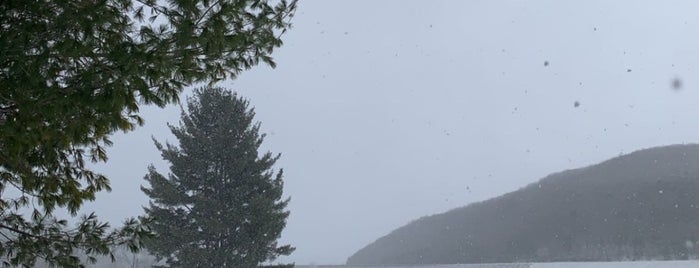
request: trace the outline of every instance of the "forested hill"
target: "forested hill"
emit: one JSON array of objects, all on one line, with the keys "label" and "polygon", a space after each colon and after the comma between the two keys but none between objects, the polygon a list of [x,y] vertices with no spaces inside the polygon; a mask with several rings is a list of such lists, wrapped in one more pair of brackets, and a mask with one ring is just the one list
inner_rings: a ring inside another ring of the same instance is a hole
[{"label": "forested hill", "polygon": [[596,165],[553,174],[516,191],[485,201],[476,203],[441,214],[420,218],[371,243],[347,259],[348,265],[476,263],[501,262],[596,261],[650,259],[677,259],[692,258],[699,255],[699,221],[699,145],[674,145],[643,150],[611,159]]}]

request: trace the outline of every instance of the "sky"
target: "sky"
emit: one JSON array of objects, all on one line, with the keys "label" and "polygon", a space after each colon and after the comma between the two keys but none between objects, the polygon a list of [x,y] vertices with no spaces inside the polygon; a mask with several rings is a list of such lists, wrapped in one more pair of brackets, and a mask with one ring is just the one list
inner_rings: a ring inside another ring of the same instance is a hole
[{"label": "sky", "polygon": [[[698,15],[699,3],[692,1],[564,1],[550,0],[528,1],[477,0],[467,1],[337,1],[301,0],[292,29],[283,36],[285,44],[273,53],[278,67],[259,66],[240,75],[238,79],[220,83],[250,100],[267,136],[262,150],[283,154],[276,167],[285,169],[285,195],[291,197],[289,221],[280,241],[297,247],[294,254],[280,260],[300,264],[341,264],[353,253],[396,228],[418,218],[442,212],[513,191],[554,172],[591,165],[621,154],[649,147],[699,141],[699,85],[696,81],[699,61]],[[94,167],[109,177],[114,191],[98,195],[98,200],[83,207],[118,226],[123,219],[142,214],[148,199],[140,190],[148,165],[153,164],[163,174],[169,170],[150,138],[177,143],[165,124],[179,122],[180,107],[173,105],[164,108],[142,107],[146,125],[132,132],[114,135],[108,163]]]}]

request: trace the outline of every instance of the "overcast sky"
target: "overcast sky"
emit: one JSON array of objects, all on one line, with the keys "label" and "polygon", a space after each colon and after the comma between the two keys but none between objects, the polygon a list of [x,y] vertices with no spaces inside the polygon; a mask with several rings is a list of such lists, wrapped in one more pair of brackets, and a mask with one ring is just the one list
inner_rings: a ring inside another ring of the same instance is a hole
[{"label": "overcast sky", "polygon": [[[692,1],[492,1],[340,1],[302,0],[290,31],[284,36],[285,45],[274,53],[279,68],[260,66],[224,84],[250,100],[268,136],[264,148],[283,155],[277,166],[285,169],[285,193],[291,197],[291,215],[281,241],[298,247],[294,254],[282,260],[305,264],[341,264],[356,250],[416,218],[442,212],[515,190],[552,172],[594,164],[614,156],[644,148],[679,143],[693,143],[699,141],[699,85],[696,81],[699,61],[698,15],[699,3]],[[147,125],[134,132],[115,135],[108,164],[96,167],[111,178],[113,190],[85,208],[116,224],[125,218],[142,214],[141,207],[149,202],[139,189],[150,162],[165,174],[167,167],[152,143],[151,137],[176,143],[165,124],[179,122],[179,106],[162,109],[151,107],[141,109]],[[680,89],[673,89],[672,80],[682,81]]]}]

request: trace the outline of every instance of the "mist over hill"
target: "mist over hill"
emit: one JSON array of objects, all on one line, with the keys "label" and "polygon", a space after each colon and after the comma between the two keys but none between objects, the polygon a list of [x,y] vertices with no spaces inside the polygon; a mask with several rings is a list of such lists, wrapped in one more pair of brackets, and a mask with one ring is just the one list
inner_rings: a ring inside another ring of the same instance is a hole
[{"label": "mist over hill", "polygon": [[518,190],[483,202],[475,203],[440,214],[420,218],[371,243],[348,258],[347,265],[428,264],[514,262],[587,261],[637,260],[644,259],[685,259],[699,256],[699,219],[699,145],[673,145],[642,150],[614,158],[595,165],[553,174]]}]

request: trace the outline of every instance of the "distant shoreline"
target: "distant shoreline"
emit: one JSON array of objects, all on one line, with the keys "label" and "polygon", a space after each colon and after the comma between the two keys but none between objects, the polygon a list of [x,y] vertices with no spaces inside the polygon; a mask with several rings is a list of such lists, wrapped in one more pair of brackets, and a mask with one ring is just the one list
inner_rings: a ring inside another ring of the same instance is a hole
[{"label": "distant shoreline", "polygon": [[656,268],[692,268],[699,267],[699,260],[665,260],[661,261],[623,261],[601,262],[560,262],[538,263],[495,263],[473,264],[446,264],[424,265],[384,265],[380,266],[332,265],[296,265],[295,268]]}]

